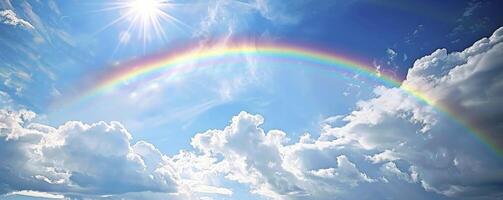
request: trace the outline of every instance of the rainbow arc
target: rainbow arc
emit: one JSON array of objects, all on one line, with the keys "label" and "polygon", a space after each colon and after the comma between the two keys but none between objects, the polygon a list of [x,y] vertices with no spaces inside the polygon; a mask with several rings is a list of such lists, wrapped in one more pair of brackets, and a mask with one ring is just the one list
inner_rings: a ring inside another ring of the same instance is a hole
[{"label": "rainbow arc", "polygon": [[148,75],[169,73],[174,74],[183,70],[180,66],[185,66],[191,63],[196,63],[196,67],[200,67],[213,66],[214,62],[224,63],[231,58],[241,55],[271,58],[281,60],[301,61],[307,63],[306,67],[317,65],[329,66],[321,69],[339,69],[368,77],[373,78],[389,86],[400,88],[423,103],[429,105],[453,119],[453,121],[466,129],[498,154],[503,155],[498,145],[489,138],[489,134],[478,128],[463,118],[453,110],[446,106],[434,101],[433,99],[409,86],[401,84],[401,81],[390,75],[376,73],[376,69],[369,65],[346,56],[326,51],[320,51],[315,49],[284,44],[261,44],[235,43],[224,46],[220,46],[209,48],[190,48],[169,54],[162,54],[133,62],[125,65],[110,73],[98,80],[82,94],[76,98],[77,102],[94,97],[112,90],[125,82],[128,82],[136,78]]}]

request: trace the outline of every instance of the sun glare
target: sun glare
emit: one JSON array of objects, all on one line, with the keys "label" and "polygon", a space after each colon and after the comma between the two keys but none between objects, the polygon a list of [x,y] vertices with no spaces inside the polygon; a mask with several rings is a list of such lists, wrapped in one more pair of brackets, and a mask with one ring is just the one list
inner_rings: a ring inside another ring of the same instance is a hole
[{"label": "sun glare", "polygon": [[130,12],[139,17],[145,20],[149,20],[148,19],[157,17],[158,13],[163,12],[160,10],[162,6],[162,2],[161,1],[153,0],[133,0],[128,3],[128,7],[130,10]]},{"label": "sun glare", "polygon": [[[107,25],[104,29],[119,22],[126,22],[129,24],[127,28],[124,32],[132,36],[136,35],[143,40],[144,48],[146,44],[154,39],[166,40],[167,38],[165,29],[170,25],[174,25],[179,28],[185,28],[190,27],[168,13],[170,9],[173,9],[174,5],[168,0],[119,0],[110,4],[105,10],[118,10],[120,14],[118,18]],[[125,42],[129,40],[121,40]]]},{"label": "sun glare", "polygon": [[130,26],[128,31],[131,31],[131,29],[137,29],[144,41],[144,43],[151,40],[154,35],[163,38],[166,36],[163,28],[161,24],[161,19],[166,19],[168,15],[163,9],[167,9],[169,7],[169,3],[164,0],[131,0],[126,3],[126,12],[123,13],[123,17],[130,21]]}]

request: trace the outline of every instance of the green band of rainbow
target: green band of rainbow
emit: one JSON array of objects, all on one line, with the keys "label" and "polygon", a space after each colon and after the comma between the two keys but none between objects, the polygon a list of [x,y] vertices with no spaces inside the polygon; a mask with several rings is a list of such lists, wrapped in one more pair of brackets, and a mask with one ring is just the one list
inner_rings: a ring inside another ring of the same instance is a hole
[{"label": "green band of rainbow", "polygon": [[375,78],[388,85],[400,88],[420,101],[449,116],[455,122],[466,128],[470,132],[477,138],[487,145],[499,155],[503,155],[498,145],[492,141],[484,131],[471,124],[466,120],[462,118],[453,110],[436,102],[424,94],[405,85],[402,85],[400,81],[391,76],[384,74],[377,74],[375,68],[353,59],[330,52],[326,52],[305,48],[281,44],[257,44],[238,43],[229,45],[210,48],[194,48],[167,55],[163,55],[152,58],[125,66],[101,79],[80,96],[77,100],[87,99],[113,89],[122,83],[137,77],[151,74],[160,73],[173,72],[178,66],[193,62],[204,63],[204,60],[215,59],[225,59],[229,57],[239,55],[277,57],[283,59],[301,60],[321,64],[340,69],[347,70],[353,73]]}]

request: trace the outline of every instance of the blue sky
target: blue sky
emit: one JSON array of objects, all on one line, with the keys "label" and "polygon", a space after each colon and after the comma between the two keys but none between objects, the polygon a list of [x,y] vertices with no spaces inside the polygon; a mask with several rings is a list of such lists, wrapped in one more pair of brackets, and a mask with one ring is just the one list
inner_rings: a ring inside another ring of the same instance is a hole
[{"label": "blue sky", "polygon": [[[503,197],[503,157],[496,152],[503,147],[502,110],[503,18],[498,9],[503,6],[500,1],[336,1],[212,0],[208,1],[146,0],[79,1],[75,0],[20,1],[0,0],[0,156],[0,194],[6,199],[86,198],[95,199],[401,199],[495,199]],[[129,62],[157,54],[176,51],[182,47],[207,48],[232,45],[232,41],[280,43],[337,53],[367,64],[402,81],[402,87],[394,87],[356,73],[327,72],[303,63],[276,63],[260,57],[239,56],[224,65],[189,69],[172,79],[145,76],[121,82],[119,87],[80,101],[71,100],[87,91],[84,85],[94,85],[95,78],[125,67]],[[494,144],[490,146],[453,118],[407,93],[403,88],[412,88],[428,98],[456,111],[455,116],[482,131]]]}]

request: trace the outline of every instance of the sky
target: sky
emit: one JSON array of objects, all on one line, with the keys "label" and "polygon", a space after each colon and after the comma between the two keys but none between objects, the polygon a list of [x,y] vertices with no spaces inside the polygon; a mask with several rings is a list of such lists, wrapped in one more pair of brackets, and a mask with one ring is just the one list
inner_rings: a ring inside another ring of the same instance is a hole
[{"label": "sky", "polygon": [[164,199],[173,200],[266,199],[281,200],[310,199],[503,199],[503,36],[502,2],[497,0],[443,1],[407,1],[351,0],[345,1],[279,0],[116,0],[0,0],[0,199]]}]

